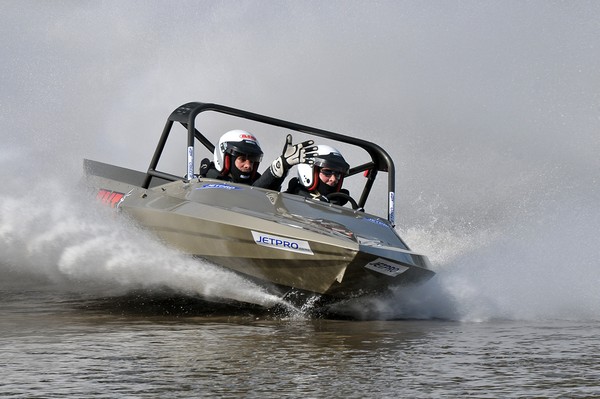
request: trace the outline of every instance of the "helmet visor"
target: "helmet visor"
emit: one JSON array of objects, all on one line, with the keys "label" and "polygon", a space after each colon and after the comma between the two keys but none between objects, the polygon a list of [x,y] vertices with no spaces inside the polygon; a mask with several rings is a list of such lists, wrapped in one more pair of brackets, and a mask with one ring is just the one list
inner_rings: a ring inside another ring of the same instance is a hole
[{"label": "helmet visor", "polygon": [[245,141],[239,142],[227,142],[225,152],[235,157],[242,155],[252,162],[260,162],[262,159],[263,153],[259,146],[255,142]]},{"label": "helmet visor", "polygon": [[344,174],[343,172],[339,170],[327,169],[322,168],[320,171],[321,174],[328,178],[332,176],[334,176],[338,179],[342,178],[340,177]]},{"label": "helmet visor", "polygon": [[314,158],[314,165],[321,168],[325,168],[330,169],[334,171],[338,171],[345,175],[349,169],[349,165],[342,156],[333,154],[329,154],[325,155],[319,155]]}]

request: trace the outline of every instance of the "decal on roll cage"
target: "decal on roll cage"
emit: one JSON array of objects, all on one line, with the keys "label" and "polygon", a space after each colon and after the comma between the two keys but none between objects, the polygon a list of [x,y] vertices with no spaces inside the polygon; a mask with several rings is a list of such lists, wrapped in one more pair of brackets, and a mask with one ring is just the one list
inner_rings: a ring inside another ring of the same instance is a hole
[{"label": "decal on roll cage", "polygon": [[312,255],[314,255],[308,242],[306,241],[266,234],[254,231],[251,231],[256,244],[263,246],[281,250]]}]

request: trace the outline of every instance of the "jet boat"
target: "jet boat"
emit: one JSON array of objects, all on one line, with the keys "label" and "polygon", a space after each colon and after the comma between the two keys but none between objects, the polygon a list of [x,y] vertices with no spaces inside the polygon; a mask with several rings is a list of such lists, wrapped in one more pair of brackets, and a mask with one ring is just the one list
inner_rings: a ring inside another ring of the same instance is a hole
[{"label": "jet boat", "polygon": [[[217,104],[194,102],[177,107],[169,116],[147,171],[141,172],[88,159],[84,160],[85,182],[94,189],[99,200],[123,213],[168,244],[192,256],[201,258],[239,274],[259,284],[269,292],[282,297],[308,294],[329,303],[367,295],[382,293],[394,286],[422,283],[434,275],[426,256],[411,251],[395,229],[395,170],[392,157],[379,146],[369,141]],[[195,174],[197,152],[211,157],[215,144],[197,127],[202,113],[215,113],[266,125],[265,132],[282,132],[281,143],[288,133],[308,135],[318,144],[321,139],[359,148],[365,153],[366,162],[351,166],[346,177],[357,176],[362,188],[358,200],[348,197],[350,206],[340,206],[292,194],[202,177]],[[187,143],[180,149],[182,172],[179,176],[158,168],[168,141],[178,129],[181,133],[178,141]],[[380,198],[382,204],[387,197],[387,208],[383,208],[383,215],[369,212],[367,202],[380,171],[387,175],[387,182],[379,185],[385,192]]]}]

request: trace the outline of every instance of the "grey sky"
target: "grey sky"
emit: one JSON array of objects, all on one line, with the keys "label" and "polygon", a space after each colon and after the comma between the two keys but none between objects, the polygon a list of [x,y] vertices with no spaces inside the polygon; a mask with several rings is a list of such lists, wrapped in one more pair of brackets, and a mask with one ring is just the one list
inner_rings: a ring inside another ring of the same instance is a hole
[{"label": "grey sky", "polygon": [[[145,168],[168,113],[182,103],[194,100],[216,102],[374,140],[388,149],[397,162],[402,213],[425,218],[429,207],[420,208],[419,202],[440,201],[459,217],[494,217],[506,211],[506,204],[536,198],[561,185],[597,198],[600,144],[600,50],[600,3],[592,1],[557,2],[431,1],[279,1],[88,2],[72,1],[5,1],[0,18],[0,41],[3,55],[0,61],[2,123],[6,146],[0,154],[8,158],[21,150],[44,162],[49,172],[77,174],[81,158],[88,157],[138,169]],[[268,146],[267,158],[274,155],[281,145]]]}]

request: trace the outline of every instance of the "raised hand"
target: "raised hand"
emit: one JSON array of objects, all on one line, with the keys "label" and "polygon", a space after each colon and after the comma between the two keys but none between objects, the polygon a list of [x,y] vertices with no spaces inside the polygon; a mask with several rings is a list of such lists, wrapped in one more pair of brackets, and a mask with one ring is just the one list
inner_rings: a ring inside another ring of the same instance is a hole
[{"label": "raised hand", "polygon": [[280,178],[285,176],[285,175],[291,166],[301,163],[306,163],[311,164],[314,162],[312,158],[317,154],[317,146],[312,146],[314,143],[311,139],[297,144],[292,144],[292,136],[288,133],[281,156],[274,160],[271,166],[271,171],[273,175]]}]

